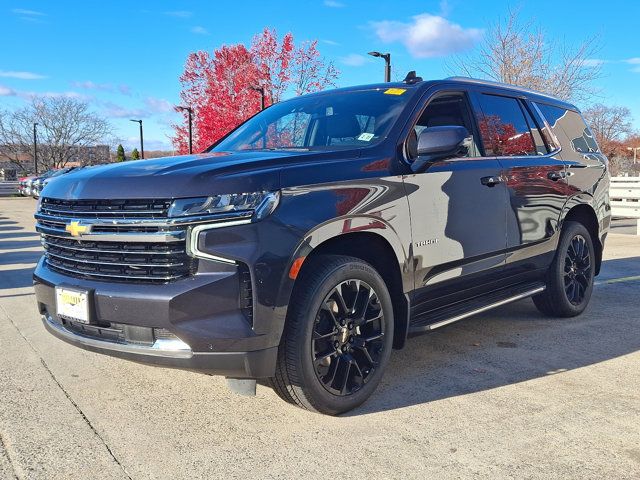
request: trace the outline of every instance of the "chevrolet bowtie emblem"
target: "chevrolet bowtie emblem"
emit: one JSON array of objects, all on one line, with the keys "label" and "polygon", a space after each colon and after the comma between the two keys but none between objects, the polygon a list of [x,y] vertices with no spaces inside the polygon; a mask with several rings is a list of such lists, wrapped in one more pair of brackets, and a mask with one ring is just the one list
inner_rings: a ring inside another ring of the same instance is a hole
[{"label": "chevrolet bowtie emblem", "polygon": [[79,221],[72,221],[65,226],[65,230],[73,236],[76,237],[81,235],[85,233],[89,233],[91,229],[90,225],[81,225]]}]

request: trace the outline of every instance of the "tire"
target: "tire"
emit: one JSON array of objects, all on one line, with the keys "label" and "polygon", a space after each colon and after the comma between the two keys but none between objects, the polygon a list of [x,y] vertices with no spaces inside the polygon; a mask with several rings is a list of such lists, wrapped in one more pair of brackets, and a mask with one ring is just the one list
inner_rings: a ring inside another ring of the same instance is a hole
[{"label": "tire", "polygon": [[343,413],[360,405],[373,393],[380,381],[389,360],[393,341],[393,309],[390,295],[383,279],[372,266],[356,258],[336,255],[318,255],[307,260],[294,288],[280,347],[275,376],[270,379],[271,386],[282,399],[308,410],[331,415]]},{"label": "tire", "polygon": [[588,304],[592,294],[595,270],[595,252],[592,239],[590,234],[583,224],[573,221],[567,221],[563,228],[554,260],[546,275],[546,290],[532,298],[539,311],[549,316],[560,317],[572,317],[581,314]]}]

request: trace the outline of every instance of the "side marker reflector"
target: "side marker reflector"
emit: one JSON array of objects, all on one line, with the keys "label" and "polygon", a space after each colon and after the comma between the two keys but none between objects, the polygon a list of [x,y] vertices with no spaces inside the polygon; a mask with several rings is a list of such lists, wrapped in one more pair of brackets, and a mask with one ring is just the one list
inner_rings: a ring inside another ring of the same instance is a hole
[{"label": "side marker reflector", "polygon": [[294,261],[290,269],[289,274],[289,278],[293,280],[295,280],[297,277],[304,261],[306,257],[300,257],[295,260]]}]

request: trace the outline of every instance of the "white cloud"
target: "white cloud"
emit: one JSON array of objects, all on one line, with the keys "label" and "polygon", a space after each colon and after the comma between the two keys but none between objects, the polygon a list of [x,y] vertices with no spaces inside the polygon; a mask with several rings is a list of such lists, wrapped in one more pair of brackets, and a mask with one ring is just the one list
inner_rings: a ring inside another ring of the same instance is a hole
[{"label": "white cloud", "polygon": [[18,93],[14,90],[4,86],[0,85],[0,96],[16,96],[17,94]]},{"label": "white cloud", "polygon": [[340,62],[348,66],[353,66],[355,67],[362,66],[369,61],[365,56],[358,54],[353,53],[339,58]]},{"label": "white cloud", "polygon": [[121,84],[118,86],[118,90],[121,94],[126,95],[131,95],[131,88],[129,85],[123,84]]},{"label": "white cloud", "polygon": [[371,22],[371,24],[380,40],[386,43],[401,42],[414,58],[425,58],[445,56],[449,54],[469,49],[482,39],[485,30],[474,28],[466,29],[457,24],[451,22],[443,17],[425,13],[413,17],[413,21],[409,23],[394,21]]},{"label": "white cloud", "polygon": [[103,102],[104,112],[107,117],[114,118],[140,118],[144,117],[147,112],[143,109],[129,108],[110,102]]},{"label": "white cloud", "polygon": [[91,90],[96,90],[112,92],[114,89],[113,85],[107,83],[101,84],[90,81],[72,81],[71,84],[73,87]]},{"label": "white cloud", "polygon": [[625,60],[626,63],[634,65],[640,65],[640,57],[635,57]]},{"label": "white cloud", "polygon": [[193,14],[193,12],[189,11],[168,11],[164,12],[164,15],[180,18],[190,18]]},{"label": "white cloud", "polygon": [[18,15],[34,17],[39,17],[46,16],[46,14],[42,12],[38,11],[31,10],[25,9],[15,8],[11,10],[14,14]]},{"label": "white cloud", "polygon": [[204,35],[209,35],[209,33],[207,29],[201,26],[195,26],[191,28],[191,32],[195,34]]},{"label": "white cloud", "polygon": [[8,78],[12,78],[25,80],[29,80],[42,79],[47,78],[46,76],[30,72],[22,71],[6,71],[0,70],[0,77]]},{"label": "white cloud", "polygon": [[601,59],[585,59],[583,63],[584,68],[585,67],[598,67],[606,63],[609,63],[609,61]]},{"label": "white cloud", "polygon": [[631,72],[638,73],[640,73],[640,65],[636,66],[631,69]]},{"label": "white cloud", "polygon": [[345,4],[341,2],[334,0],[324,0],[324,6],[331,8],[340,8],[345,7]]},{"label": "white cloud", "polygon": [[322,40],[320,40],[324,43],[331,46],[340,46],[340,43],[337,42],[332,40],[324,39]]},{"label": "white cloud", "polygon": [[145,100],[145,104],[151,112],[156,113],[165,113],[174,111],[174,105],[168,101],[164,99],[151,97],[147,97]]}]

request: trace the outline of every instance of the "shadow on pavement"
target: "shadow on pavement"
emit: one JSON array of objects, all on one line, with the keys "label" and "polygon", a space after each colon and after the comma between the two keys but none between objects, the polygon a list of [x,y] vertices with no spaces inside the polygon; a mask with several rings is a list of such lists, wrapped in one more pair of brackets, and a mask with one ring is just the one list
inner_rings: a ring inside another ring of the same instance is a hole
[{"label": "shadow on pavement", "polygon": [[[640,333],[637,300],[640,295],[640,280],[620,283],[596,285],[590,306],[581,316],[568,319],[555,319],[542,316],[530,300],[521,301],[451,325],[422,336],[409,339],[404,350],[393,352],[391,362],[378,389],[366,404],[345,416],[354,416],[416,405],[523,382],[602,362],[640,350]],[[604,278],[612,278],[612,273],[622,272],[627,276],[640,274],[640,257],[604,261],[602,270]]]},{"label": "shadow on pavement", "polygon": [[35,264],[39,259],[42,255],[42,251],[29,251],[21,250],[19,251],[14,251],[2,253],[0,256],[0,265],[23,264]]},{"label": "shadow on pavement", "polygon": [[24,268],[19,268],[11,270],[0,270],[0,291],[10,289],[25,287],[30,287],[33,285],[32,276],[35,266],[34,267]]},{"label": "shadow on pavement", "polygon": [[0,242],[0,251],[5,250],[21,249],[25,249],[37,247],[41,247],[41,242],[38,240],[5,240]]},{"label": "shadow on pavement", "polygon": [[18,222],[10,220],[0,220],[0,226],[9,225],[14,225],[18,224]]},{"label": "shadow on pavement", "polygon": [[35,232],[12,232],[4,233],[0,229],[0,240],[15,238],[25,238],[29,237],[34,238],[39,238],[39,234]]}]

